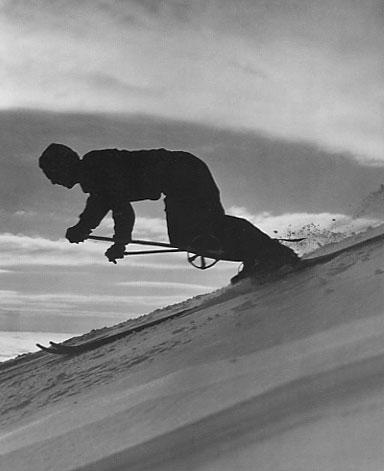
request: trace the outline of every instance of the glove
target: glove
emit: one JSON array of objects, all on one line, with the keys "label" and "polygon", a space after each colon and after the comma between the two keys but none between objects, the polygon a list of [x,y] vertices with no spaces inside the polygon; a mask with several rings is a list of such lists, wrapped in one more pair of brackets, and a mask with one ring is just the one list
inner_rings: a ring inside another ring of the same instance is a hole
[{"label": "glove", "polygon": [[66,232],[66,236],[67,240],[71,243],[77,243],[82,242],[86,239],[87,239],[91,231],[77,224],[75,226],[68,228]]},{"label": "glove", "polygon": [[126,245],[120,243],[116,243],[109,247],[105,253],[105,255],[111,263],[117,264],[116,259],[123,259]]}]

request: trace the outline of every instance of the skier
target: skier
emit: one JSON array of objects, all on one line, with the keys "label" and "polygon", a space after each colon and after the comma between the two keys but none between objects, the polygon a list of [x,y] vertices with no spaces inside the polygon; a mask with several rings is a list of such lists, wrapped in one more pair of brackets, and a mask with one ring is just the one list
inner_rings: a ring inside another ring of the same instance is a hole
[{"label": "skier", "polygon": [[77,153],[65,145],[52,143],[44,151],[39,159],[39,166],[51,182],[69,188],[79,183],[83,193],[89,193],[85,209],[79,217],[78,223],[66,231],[66,238],[72,243],[84,242],[111,209],[114,222],[114,244],[104,253],[110,262],[116,263],[116,259],[123,259],[126,245],[130,243],[135,217],[131,202],[144,200],[157,200],[164,194],[165,209],[169,239],[172,244],[178,247],[190,247],[205,238],[219,240],[224,253],[235,251],[242,254],[243,270],[230,281],[234,283],[252,274],[257,264],[258,270],[274,270],[283,265],[297,263],[298,257],[292,250],[273,239],[244,219],[226,215],[220,200],[219,190],[206,164],[190,153],[163,149],[129,151],[125,150],[109,149],[90,151],[81,159]]}]

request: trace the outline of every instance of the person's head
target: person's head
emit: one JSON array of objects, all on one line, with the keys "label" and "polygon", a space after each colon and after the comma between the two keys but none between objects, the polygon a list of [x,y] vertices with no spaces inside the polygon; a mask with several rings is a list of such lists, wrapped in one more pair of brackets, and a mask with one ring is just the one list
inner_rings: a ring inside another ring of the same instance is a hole
[{"label": "person's head", "polygon": [[52,143],[43,152],[39,159],[39,166],[50,181],[54,184],[58,184],[66,187],[67,188],[71,188],[78,182],[80,163],[80,156],[70,148],[61,144]]}]

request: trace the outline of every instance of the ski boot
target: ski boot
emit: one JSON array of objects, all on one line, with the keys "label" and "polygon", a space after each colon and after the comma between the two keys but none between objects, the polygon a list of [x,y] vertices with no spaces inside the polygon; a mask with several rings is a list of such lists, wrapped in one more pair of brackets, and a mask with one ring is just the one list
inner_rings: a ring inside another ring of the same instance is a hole
[{"label": "ski boot", "polygon": [[283,273],[284,268],[289,270],[299,263],[300,259],[294,251],[284,246],[280,246],[285,249],[280,254],[274,253],[268,258],[248,260],[243,262],[243,268],[238,274],[231,278],[231,284],[235,284],[246,278],[254,278],[261,279],[271,274],[278,272]]}]

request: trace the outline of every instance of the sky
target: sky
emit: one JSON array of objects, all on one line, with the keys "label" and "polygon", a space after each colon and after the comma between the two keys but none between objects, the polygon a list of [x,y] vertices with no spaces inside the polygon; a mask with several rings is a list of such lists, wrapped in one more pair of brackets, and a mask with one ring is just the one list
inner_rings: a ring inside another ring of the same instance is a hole
[{"label": "sky", "polygon": [[[224,285],[237,272],[237,264],[221,263],[204,273],[187,265],[184,254],[132,257],[114,266],[103,257],[107,244],[90,242],[74,247],[64,240],[65,229],[75,223],[87,197],[77,188],[70,191],[50,185],[37,166],[37,159],[49,142],[61,142],[74,148],[80,155],[97,148],[165,148],[191,151],[208,164],[221,190],[222,199],[227,212],[247,218],[271,235],[286,235],[302,227],[335,232],[354,230],[376,222],[382,214],[363,214],[359,209],[370,193],[377,191],[384,179],[384,63],[384,4],[378,0],[283,0],[189,0],[62,1],[54,0],[0,0],[0,57],[1,61],[0,120],[0,330],[85,331],[147,312]],[[162,202],[136,203],[135,237],[167,240]],[[111,235],[111,222],[108,218],[95,233]]]}]

